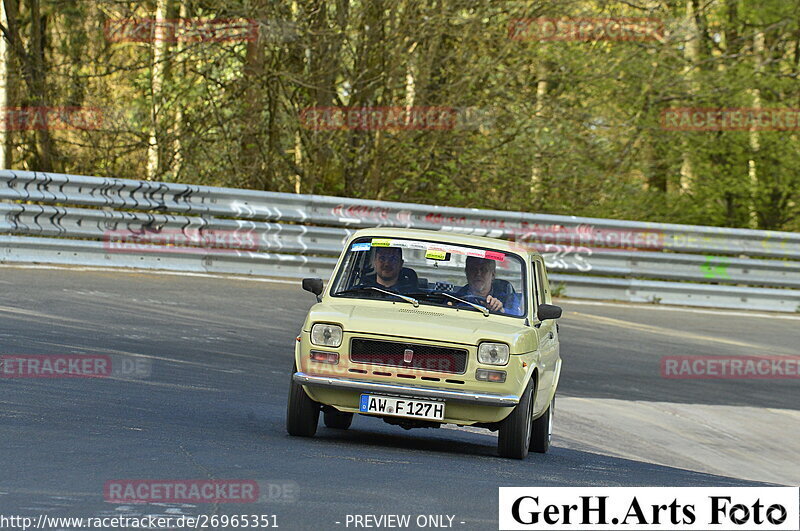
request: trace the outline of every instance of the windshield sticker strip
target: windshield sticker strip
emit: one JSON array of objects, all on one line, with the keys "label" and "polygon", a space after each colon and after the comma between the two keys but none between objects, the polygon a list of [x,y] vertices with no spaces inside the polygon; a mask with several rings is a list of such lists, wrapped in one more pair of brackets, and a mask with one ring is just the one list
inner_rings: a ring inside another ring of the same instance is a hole
[{"label": "windshield sticker strip", "polygon": [[489,259],[502,262],[505,260],[505,253],[494,251],[486,251],[479,249],[442,244],[431,242],[425,242],[410,240],[397,240],[381,238],[373,238],[370,244],[374,247],[398,247],[402,248],[426,250],[426,252],[435,252],[448,253]]},{"label": "windshield sticker strip", "polygon": [[428,249],[430,250],[426,250],[425,257],[427,259],[442,261],[446,259],[447,253],[443,251],[438,250],[434,250]]},{"label": "windshield sticker strip", "polygon": [[505,255],[504,253],[493,251],[486,251],[479,249],[445,245],[437,244],[430,244],[429,249],[432,250],[436,250],[456,254],[474,257],[490,259],[497,261],[504,261]]},{"label": "windshield sticker strip", "polygon": [[369,251],[371,246],[371,242],[361,242],[359,243],[354,243],[351,247],[351,251],[355,252],[358,251]]}]

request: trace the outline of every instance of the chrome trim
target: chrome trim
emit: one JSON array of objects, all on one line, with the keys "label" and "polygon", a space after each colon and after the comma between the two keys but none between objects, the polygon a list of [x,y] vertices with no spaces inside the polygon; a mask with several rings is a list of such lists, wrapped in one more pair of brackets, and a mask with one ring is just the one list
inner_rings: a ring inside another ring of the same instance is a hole
[{"label": "chrome trim", "polygon": [[293,376],[293,380],[298,384],[310,386],[330,387],[361,392],[368,392],[383,393],[414,398],[428,398],[490,406],[507,407],[515,407],[519,402],[519,397],[512,395],[505,395],[486,393],[479,393],[445,389],[439,389],[427,387],[413,387],[387,383],[362,381],[336,377],[308,375],[302,372],[296,372]]}]

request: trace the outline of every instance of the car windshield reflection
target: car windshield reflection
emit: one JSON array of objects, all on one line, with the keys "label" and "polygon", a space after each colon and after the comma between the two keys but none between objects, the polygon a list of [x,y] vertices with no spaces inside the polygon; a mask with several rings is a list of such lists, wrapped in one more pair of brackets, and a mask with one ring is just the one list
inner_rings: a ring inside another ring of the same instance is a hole
[{"label": "car windshield reflection", "polygon": [[369,237],[359,239],[350,244],[334,282],[331,292],[333,296],[372,299],[383,299],[401,303],[421,304],[448,307],[481,313],[522,317],[526,314],[524,261],[513,253],[482,248],[411,239]]}]

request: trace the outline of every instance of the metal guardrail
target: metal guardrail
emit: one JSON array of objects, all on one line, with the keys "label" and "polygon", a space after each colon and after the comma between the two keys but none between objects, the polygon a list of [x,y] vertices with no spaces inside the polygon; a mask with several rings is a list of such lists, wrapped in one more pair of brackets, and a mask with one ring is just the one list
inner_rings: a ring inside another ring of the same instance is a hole
[{"label": "metal guardrail", "polygon": [[630,235],[639,233],[658,237],[657,248],[675,252],[756,256],[796,259],[800,256],[800,233],[795,233],[655,223],[458,208],[352,199],[324,196],[290,194],[179,184],[4,170],[0,170],[0,200],[17,200],[43,203],[116,208],[154,212],[167,212],[266,221],[277,221],[358,228],[386,225],[416,228],[449,230],[514,239],[543,227],[590,228],[612,234]]},{"label": "metal guardrail", "polygon": [[[0,232],[29,235],[94,239],[106,241],[127,233],[144,242],[156,242],[164,231],[186,234],[185,241],[197,240],[203,232],[223,231],[240,236],[239,240],[248,242],[238,248],[243,251],[313,254],[337,256],[352,231],[347,229],[190,216],[49,206],[0,203]],[[655,278],[690,281],[697,280],[700,274],[710,281],[726,284],[747,284],[782,287],[800,288],[800,262],[734,258],[684,254],[609,250],[586,248],[576,251],[564,251],[568,246],[557,244],[541,244],[540,248],[552,270],[598,275]],[[110,243],[105,247],[109,251],[127,252],[123,246]],[[161,238],[163,242],[176,238]]]},{"label": "metal guardrail", "polygon": [[[358,227],[391,226],[445,230],[511,239],[524,248],[534,247],[544,255],[556,283],[563,283],[566,296],[781,311],[800,311],[800,234],[794,233],[637,222],[444,207],[131,180],[0,170],[0,232],[14,236],[2,236],[1,261],[163,269],[287,277],[329,274],[346,238]],[[207,249],[209,234],[229,237]]]}]

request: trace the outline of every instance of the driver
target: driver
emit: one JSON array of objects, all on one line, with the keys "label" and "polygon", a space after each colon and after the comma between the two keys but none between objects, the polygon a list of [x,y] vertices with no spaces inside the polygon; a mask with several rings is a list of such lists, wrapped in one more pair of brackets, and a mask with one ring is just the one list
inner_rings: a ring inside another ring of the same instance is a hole
[{"label": "driver", "polygon": [[375,273],[366,276],[364,284],[370,286],[386,289],[399,290],[414,289],[416,286],[416,280],[408,273],[404,274],[402,249],[398,247],[375,247],[375,251],[372,264]]},{"label": "driver", "polygon": [[504,304],[510,294],[508,290],[501,289],[508,284],[500,285],[495,285],[494,281],[496,276],[496,260],[468,256],[466,260],[465,273],[468,283],[456,292],[455,296],[467,297],[471,296],[475,298],[485,299],[487,308],[491,311],[505,313]]}]

